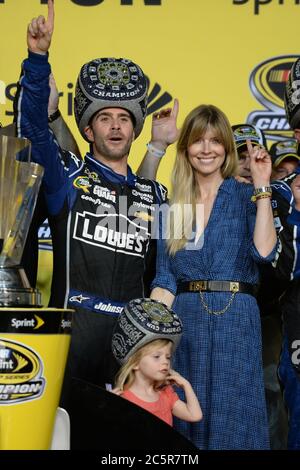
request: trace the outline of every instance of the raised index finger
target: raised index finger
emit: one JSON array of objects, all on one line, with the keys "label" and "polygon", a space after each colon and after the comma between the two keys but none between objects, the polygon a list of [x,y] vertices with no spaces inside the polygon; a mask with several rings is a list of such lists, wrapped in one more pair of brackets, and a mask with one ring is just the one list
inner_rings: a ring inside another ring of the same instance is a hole
[{"label": "raised index finger", "polygon": [[52,26],[54,25],[54,0],[48,0],[48,12],[47,23]]},{"label": "raised index finger", "polygon": [[253,151],[253,147],[251,141],[248,139],[246,139],[247,149],[249,153],[249,155],[252,155]]},{"label": "raised index finger", "polygon": [[171,112],[172,116],[174,116],[176,120],[178,114],[179,108],[179,103],[178,99],[175,98],[174,100],[174,104],[173,108]]}]

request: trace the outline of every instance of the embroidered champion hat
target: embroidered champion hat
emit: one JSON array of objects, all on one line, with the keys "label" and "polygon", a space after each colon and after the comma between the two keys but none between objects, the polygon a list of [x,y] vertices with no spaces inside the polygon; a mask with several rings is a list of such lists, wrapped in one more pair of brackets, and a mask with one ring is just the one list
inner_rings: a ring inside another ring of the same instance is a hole
[{"label": "embroidered champion hat", "polygon": [[300,157],[297,152],[298,152],[298,143],[296,139],[290,139],[288,140],[280,141],[273,143],[270,149],[270,153],[272,160],[272,164],[275,168],[283,161],[287,158],[293,158],[300,162]]},{"label": "embroidered champion hat", "polygon": [[246,140],[250,140],[253,145],[259,145],[267,148],[265,136],[261,130],[255,126],[248,124],[239,124],[232,126],[232,129],[236,146],[238,152],[241,152],[247,150]]},{"label": "embroidered champion hat", "polygon": [[139,135],[143,127],[147,109],[147,102],[148,82],[142,70],[138,65],[127,59],[123,58],[97,58],[83,65],[79,74],[76,86],[74,102],[74,109],[77,126],[85,140],[87,140],[83,129],[88,125],[91,118],[97,111],[105,108],[116,107],[125,109],[130,112],[134,119],[134,124],[135,138]]},{"label": "embroidered champion hat", "polygon": [[284,97],[284,102],[287,119],[291,128],[294,129],[300,127],[300,58],[293,63],[285,88]]},{"label": "embroidered champion hat", "polygon": [[131,301],[125,306],[122,312],[119,316],[112,337],[112,350],[114,355],[118,362],[122,364],[126,362],[132,354],[145,345],[152,341],[159,339],[167,339],[173,342],[175,349],[179,343],[182,333],[182,324],[178,316],[170,309],[162,303],[149,299],[139,298]]}]

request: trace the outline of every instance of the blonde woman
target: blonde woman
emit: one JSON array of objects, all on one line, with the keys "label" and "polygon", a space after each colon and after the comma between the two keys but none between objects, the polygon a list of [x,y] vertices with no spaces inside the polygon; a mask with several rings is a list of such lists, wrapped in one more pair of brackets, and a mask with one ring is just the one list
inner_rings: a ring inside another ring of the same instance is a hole
[{"label": "blonde woman", "polygon": [[152,298],[163,302],[175,311],[183,323],[184,335],[174,357],[174,368],[189,380],[201,404],[204,418],[200,423],[178,423],[177,429],[183,433],[201,449],[269,449],[269,442],[261,359],[261,336],[259,311],[255,297],[255,288],[258,282],[258,263],[273,261],[276,248],[276,237],[271,207],[271,190],[270,186],[271,160],[266,151],[247,142],[251,163],[253,186],[236,181],[237,157],[231,127],[225,114],[214,105],[201,105],[193,110],[185,119],[177,145],[177,154],[172,180],[172,195],[170,203],[170,213],[164,240],[159,240],[156,277],[153,283]]}]

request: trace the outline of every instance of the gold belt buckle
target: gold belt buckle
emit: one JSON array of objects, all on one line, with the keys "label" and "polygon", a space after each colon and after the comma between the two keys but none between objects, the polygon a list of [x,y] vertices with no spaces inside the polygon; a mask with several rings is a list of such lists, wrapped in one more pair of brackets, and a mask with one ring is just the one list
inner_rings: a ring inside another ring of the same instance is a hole
[{"label": "gold belt buckle", "polygon": [[191,281],[189,287],[190,291],[202,291],[207,289],[207,281]]},{"label": "gold belt buckle", "polygon": [[230,282],[230,292],[233,292],[234,293],[239,291],[239,283],[237,282]]}]

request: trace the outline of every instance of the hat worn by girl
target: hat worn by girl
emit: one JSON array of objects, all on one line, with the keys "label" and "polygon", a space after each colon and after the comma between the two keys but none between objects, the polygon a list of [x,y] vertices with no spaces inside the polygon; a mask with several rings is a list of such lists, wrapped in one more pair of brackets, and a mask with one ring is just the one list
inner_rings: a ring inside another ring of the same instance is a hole
[{"label": "hat worn by girl", "polygon": [[173,342],[173,350],[175,350],[180,340],[182,333],[182,324],[178,316],[170,309],[162,303],[151,299],[139,298],[130,301],[124,308],[122,312],[119,316],[113,333],[112,342],[112,350],[115,357],[119,363],[123,364],[139,349],[150,342],[159,339],[167,339]]}]

